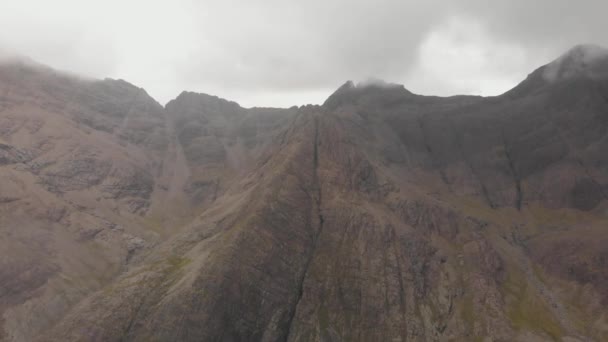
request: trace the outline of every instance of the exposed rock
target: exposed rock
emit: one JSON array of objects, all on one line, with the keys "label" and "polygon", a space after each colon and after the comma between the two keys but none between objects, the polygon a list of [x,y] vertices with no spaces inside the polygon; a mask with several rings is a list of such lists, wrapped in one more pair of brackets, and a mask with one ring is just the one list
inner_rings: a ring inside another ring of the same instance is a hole
[{"label": "exposed rock", "polygon": [[25,151],[20,150],[12,146],[0,143],[0,166],[5,165],[19,163],[25,163],[33,158],[32,154]]},{"label": "exposed rock", "polygon": [[310,105],[288,109],[246,108],[215,96],[185,92],[163,108],[144,91],[122,80],[87,81],[27,64],[0,65],[0,178],[0,209],[0,341],[410,341],[601,341],[608,340],[607,223],[608,151],[608,87],[601,50],[579,46],[556,61],[538,69],[513,90],[493,98],[462,96],[446,98],[415,95],[401,86],[377,81],[342,85],[322,106]]}]

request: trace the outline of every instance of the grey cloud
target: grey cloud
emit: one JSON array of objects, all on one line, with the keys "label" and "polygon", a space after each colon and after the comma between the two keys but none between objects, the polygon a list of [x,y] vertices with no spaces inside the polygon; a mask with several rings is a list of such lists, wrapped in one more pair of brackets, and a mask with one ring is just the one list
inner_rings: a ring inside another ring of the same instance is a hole
[{"label": "grey cloud", "polygon": [[431,14],[433,8],[430,4],[416,5],[394,1],[333,1],[314,1],[307,2],[305,7],[299,2],[283,2],[279,5],[266,2],[255,3],[254,10],[249,11],[250,5],[243,9],[231,5],[212,9],[214,18],[232,17],[228,30],[220,23],[212,20],[201,23],[200,31],[218,30],[214,37],[214,46],[221,47],[222,55],[217,58],[202,49],[184,65],[179,66],[180,73],[186,80],[223,83],[231,87],[259,87],[270,89],[315,88],[332,85],[349,78],[384,77],[405,74],[416,56],[416,48],[423,36],[432,26],[435,19]]},{"label": "grey cloud", "polygon": [[601,0],[584,0],[580,1],[558,0],[548,0],[532,1],[520,0],[504,1],[463,0],[457,1],[462,6],[454,6],[453,11],[457,13],[465,13],[479,19],[496,39],[515,41],[531,49],[545,49],[555,53],[561,53],[577,44],[594,43],[604,45],[608,44],[606,13],[608,13],[608,2]]},{"label": "grey cloud", "polygon": [[[8,0],[0,3],[0,47],[28,55],[42,63],[91,76],[124,78],[146,89],[163,103],[185,90],[213,93],[250,105],[289,105],[283,101],[301,98],[300,103],[319,102],[347,79],[360,80],[379,78],[402,83],[411,90],[446,95],[465,92],[490,94],[503,91],[542,63],[548,62],[575,44],[590,43],[608,46],[608,19],[608,3],[602,0],[573,2],[565,0],[511,1],[455,0],[451,1],[363,0],[304,1],[286,0],[229,0],[125,1],[113,0],[84,2],[73,0],[46,2],[30,0]],[[460,31],[452,33],[454,22],[459,23]],[[433,52],[446,58],[428,58]]]}]

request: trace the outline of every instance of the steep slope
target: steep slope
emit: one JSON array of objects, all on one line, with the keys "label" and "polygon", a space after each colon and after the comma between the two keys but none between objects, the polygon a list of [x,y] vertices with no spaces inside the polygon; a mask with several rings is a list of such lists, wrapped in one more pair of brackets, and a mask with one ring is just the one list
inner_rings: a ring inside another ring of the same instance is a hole
[{"label": "steep slope", "polygon": [[123,270],[124,266],[136,253],[154,242],[156,234],[142,224],[140,214],[147,211],[155,185],[155,172],[166,149],[166,122],[163,108],[142,90],[123,81],[108,80],[98,81],[79,79],[27,61],[16,60],[0,65],[0,173],[1,223],[0,227],[2,258],[0,269],[2,328],[9,340],[27,340],[55,322],[71,305],[79,300],[89,291],[97,289]]},{"label": "steep slope", "polygon": [[[0,146],[0,171],[23,184],[19,198],[12,183],[2,181],[2,249],[10,259],[0,266],[1,308],[5,340],[13,341],[410,341],[602,341],[607,339],[608,267],[607,165],[608,79],[602,72],[606,60],[600,48],[581,46],[536,71],[514,89],[498,97],[457,96],[446,98],[416,95],[397,85],[377,82],[342,85],[323,105],[286,109],[245,108],[214,96],[184,92],[163,109],[136,88],[120,81],[85,81],[29,68],[2,70],[1,127],[20,127],[7,130]],[[122,231],[110,228],[83,240],[79,227],[103,221],[122,226]],[[6,123],[38,113],[43,128],[26,135],[28,124]],[[30,205],[50,217],[55,204],[63,203],[63,216],[54,223],[36,217]],[[47,185],[51,167],[75,173]],[[126,94],[137,94],[137,110],[122,110]],[[62,154],[71,143],[87,149],[69,159]],[[108,184],[123,184],[122,196],[104,195]],[[138,169],[145,174],[102,172],[105,162],[113,169]],[[40,140],[60,140],[46,150],[33,143]],[[47,158],[57,162],[34,172],[31,168]],[[70,137],[57,139],[58,131]]]},{"label": "steep slope", "polygon": [[182,152],[190,175],[182,190],[197,204],[211,202],[220,196],[233,178],[245,175],[260,159],[282,127],[286,126],[294,114],[293,110],[265,108],[244,109],[235,103],[211,95],[184,92],[167,104],[167,111],[173,124],[176,142]]},{"label": "steep slope", "polygon": [[[170,114],[141,89],[121,80],[89,80],[59,72],[26,60],[17,59],[0,64],[0,167],[1,237],[2,263],[0,267],[2,334],[8,340],[29,340],[55,323],[75,303],[92,291],[97,290],[136,263],[137,257],[150,251],[161,241],[173,235],[224,192],[225,185],[258,161],[275,129],[292,116],[289,110],[267,109],[240,109],[236,115],[200,132],[194,130],[198,120],[203,120],[208,112],[219,118],[232,114],[229,108],[214,109],[203,101],[199,107],[185,105],[192,115],[181,110],[191,97],[196,101],[210,97],[202,94],[186,94],[172,102]],[[196,142],[208,139],[204,145],[191,148],[184,139],[191,139]],[[202,149],[197,155],[190,152]]]}]

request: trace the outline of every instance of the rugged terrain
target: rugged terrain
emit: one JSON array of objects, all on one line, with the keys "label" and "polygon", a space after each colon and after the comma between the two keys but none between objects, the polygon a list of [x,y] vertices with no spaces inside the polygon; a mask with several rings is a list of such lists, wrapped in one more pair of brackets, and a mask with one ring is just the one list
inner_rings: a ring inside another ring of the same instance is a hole
[{"label": "rugged terrain", "polygon": [[600,47],[579,46],[533,72],[515,88],[497,97],[454,96],[446,98],[416,95],[399,85],[382,83],[344,84],[321,105],[286,109],[250,108],[209,95],[185,92],[163,107],[139,88],[121,80],[88,80],[56,71],[27,60],[2,61],[0,69],[0,340],[14,341],[608,341],[608,95],[608,53]]}]

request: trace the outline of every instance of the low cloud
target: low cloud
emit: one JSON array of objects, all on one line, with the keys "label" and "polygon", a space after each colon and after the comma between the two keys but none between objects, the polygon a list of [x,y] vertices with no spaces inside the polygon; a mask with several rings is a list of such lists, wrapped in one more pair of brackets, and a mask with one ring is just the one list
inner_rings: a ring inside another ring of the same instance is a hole
[{"label": "low cloud", "polygon": [[[602,61],[608,61],[608,50],[599,46],[590,44],[579,45],[571,49],[551,63],[547,65],[543,72],[543,76],[548,82],[553,82],[559,79],[568,78],[583,74],[586,75],[590,72],[608,72],[605,70],[593,70],[595,64]],[[590,76],[600,76],[591,74]]]},{"label": "low cloud", "polygon": [[427,1],[380,0],[376,1],[350,0],[321,1],[259,0],[93,1],[59,0],[51,2],[28,0],[7,0],[0,3],[0,47],[32,58],[44,64],[94,77],[124,78],[144,88],[161,102],[166,102],[184,90],[206,92],[233,99],[247,106],[279,105],[319,103],[346,79],[362,80],[372,77],[403,84],[412,91],[431,94],[450,95],[459,93],[494,94],[513,86],[536,67],[548,62],[573,45],[585,42],[608,46],[607,2],[598,0],[574,5],[567,0],[511,1],[498,3],[479,0]]}]

